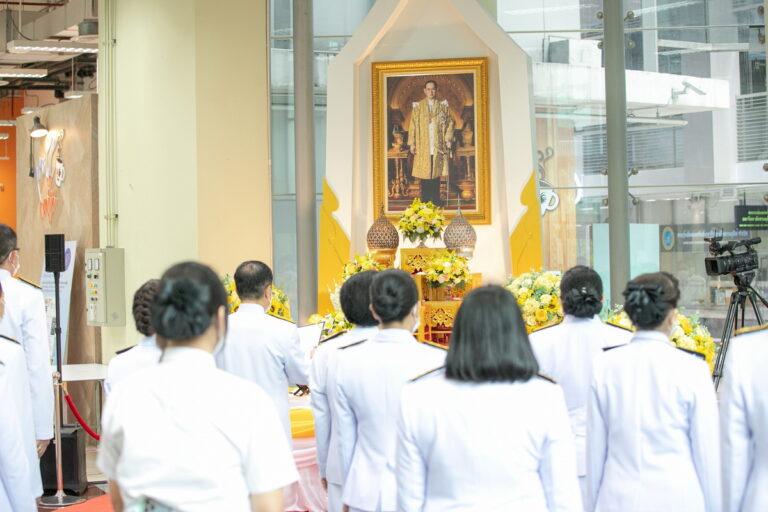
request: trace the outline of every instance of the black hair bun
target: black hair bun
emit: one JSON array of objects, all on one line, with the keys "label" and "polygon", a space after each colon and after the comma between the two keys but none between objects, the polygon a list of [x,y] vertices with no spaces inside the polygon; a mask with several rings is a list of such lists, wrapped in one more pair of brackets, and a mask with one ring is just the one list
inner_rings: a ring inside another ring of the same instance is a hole
[{"label": "black hair bun", "polygon": [[378,273],[373,280],[370,293],[371,305],[383,324],[403,320],[412,310],[418,299],[418,290],[412,276],[403,270],[389,269]]},{"label": "black hair bun", "polygon": [[624,308],[628,315],[635,325],[642,327],[659,325],[665,317],[667,310],[663,301],[664,290],[662,285],[653,283],[649,284],[644,284],[630,283],[624,292],[625,300]]},{"label": "black hair bun", "polygon": [[583,287],[579,288],[573,288],[567,291],[561,299],[563,304],[563,308],[567,313],[579,318],[590,318],[599,313],[602,309],[602,303],[600,294],[593,287]]},{"label": "black hair bun", "polygon": [[207,287],[203,286],[188,278],[180,277],[180,278],[165,280],[158,294],[152,309],[152,322],[157,334],[164,338],[172,340],[185,340],[199,336],[205,332],[211,324],[212,320],[206,309],[206,305],[210,299],[210,292]]}]

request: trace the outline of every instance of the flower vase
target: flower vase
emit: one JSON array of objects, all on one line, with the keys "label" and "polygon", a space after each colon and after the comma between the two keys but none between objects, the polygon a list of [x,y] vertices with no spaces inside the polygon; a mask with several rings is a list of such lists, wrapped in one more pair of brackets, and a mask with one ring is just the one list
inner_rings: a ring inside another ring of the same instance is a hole
[{"label": "flower vase", "polygon": [[420,239],[419,243],[416,247],[416,248],[421,249],[427,248],[427,247],[425,243],[424,239]]}]

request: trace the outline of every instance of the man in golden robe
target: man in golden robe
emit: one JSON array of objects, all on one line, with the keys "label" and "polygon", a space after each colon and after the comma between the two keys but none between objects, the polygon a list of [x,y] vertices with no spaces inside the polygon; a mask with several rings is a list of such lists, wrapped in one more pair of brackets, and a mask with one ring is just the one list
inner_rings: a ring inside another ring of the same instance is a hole
[{"label": "man in golden robe", "polygon": [[440,176],[448,176],[450,154],[453,137],[454,123],[446,100],[439,101],[436,97],[437,91],[437,83],[433,80],[428,80],[423,87],[425,98],[418,102],[414,102],[408,132],[408,143],[411,152],[414,156],[412,171],[412,176],[421,179],[421,198],[423,202],[431,201],[437,206],[444,206],[445,202],[441,199],[440,188]]}]

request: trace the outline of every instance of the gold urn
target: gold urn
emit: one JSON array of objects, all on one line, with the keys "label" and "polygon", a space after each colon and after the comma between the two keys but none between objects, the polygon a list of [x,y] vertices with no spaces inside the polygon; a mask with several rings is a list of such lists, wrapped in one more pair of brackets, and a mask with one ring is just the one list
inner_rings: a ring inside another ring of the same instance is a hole
[{"label": "gold urn", "polygon": [[386,217],[382,209],[379,216],[369,229],[366,237],[368,249],[372,254],[375,261],[380,264],[390,267],[394,264],[395,255],[399,244],[399,235],[397,230],[391,222]]},{"label": "gold urn", "polygon": [[469,259],[472,258],[477,239],[477,234],[473,227],[462,214],[460,205],[459,204],[458,212],[451,222],[446,228],[444,232],[443,239],[446,246],[449,250],[457,251],[456,253]]}]

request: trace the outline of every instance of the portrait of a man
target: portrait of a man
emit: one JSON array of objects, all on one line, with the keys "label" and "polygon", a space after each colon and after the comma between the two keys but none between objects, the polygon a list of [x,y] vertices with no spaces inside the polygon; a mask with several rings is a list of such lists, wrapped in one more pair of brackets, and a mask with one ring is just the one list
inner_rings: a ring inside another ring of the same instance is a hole
[{"label": "portrait of a man", "polygon": [[443,207],[449,216],[456,213],[460,205],[462,214],[474,223],[490,223],[487,112],[487,92],[486,58],[377,63],[373,63],[374,81],[374,205],[377,212],[383,207],[386,214],[396,218],[416,198]]},{"label": "portrait of a man", "polygon": [[446,206],[440,191],[440,180],[442,176],[447,176],[449,171],[450,151],[452,147],[454,134],[454,123],[450,113],[447,100],[438,100],[436,96],[438,87],[436,80],[427,80],[424,85],[424,99],[413,103],[408,133],[408,144],[410,151],[414,156],[411,175],[421,180],[421,188],[420,193],[422,202],[430,201],[439,206]]}]

